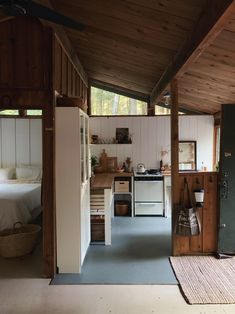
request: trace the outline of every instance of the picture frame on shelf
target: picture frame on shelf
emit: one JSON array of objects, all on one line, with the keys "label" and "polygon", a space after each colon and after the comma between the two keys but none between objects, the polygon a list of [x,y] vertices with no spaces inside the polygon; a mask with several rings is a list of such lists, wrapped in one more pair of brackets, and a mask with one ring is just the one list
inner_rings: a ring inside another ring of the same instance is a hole
[{"label": "picture frame on shelf", "polygon": [[116,143],[121,144],[127,144],[131,143],[129,141],[129,128],[116,128]]}]

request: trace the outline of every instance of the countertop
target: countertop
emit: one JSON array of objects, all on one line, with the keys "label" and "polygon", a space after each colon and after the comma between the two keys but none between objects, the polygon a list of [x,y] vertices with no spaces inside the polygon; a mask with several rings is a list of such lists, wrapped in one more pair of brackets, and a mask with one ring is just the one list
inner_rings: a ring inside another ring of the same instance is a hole
[{"label": "countertop", "polygon": [[96,173],[94,177],[92,178],[91,179],[91,190],[100,189],[111,189],[113,184],[114,178],[117,177],[129,177],[133,176],[133,173],[130,173],[124,172],[122,173]]}]

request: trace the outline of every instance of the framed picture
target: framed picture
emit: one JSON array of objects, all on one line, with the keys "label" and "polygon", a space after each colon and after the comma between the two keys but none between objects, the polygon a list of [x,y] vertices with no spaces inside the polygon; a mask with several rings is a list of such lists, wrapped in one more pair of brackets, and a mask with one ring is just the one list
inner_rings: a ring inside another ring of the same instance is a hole
[{"label": "framed picture", "polygon": [[120,144],[128,144],[129,142],[129,128],[116,128],[116,142]]},{"label": "framed picture", "polygon": [[196,159],[196,141],[179,141],[179,170],[189,171],[193,170],[197,170]]}]

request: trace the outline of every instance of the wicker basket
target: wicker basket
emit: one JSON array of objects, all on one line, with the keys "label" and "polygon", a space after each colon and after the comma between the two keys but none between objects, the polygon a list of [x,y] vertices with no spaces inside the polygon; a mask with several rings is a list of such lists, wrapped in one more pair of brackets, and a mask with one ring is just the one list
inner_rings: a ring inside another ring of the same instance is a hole
[{"label": "wicker basket", "polygon": [[21,225],[23,224],[18,222],[14,224],[13,229],[8,229],[0,232],[0,255],[6,258],[23,256],[30,253],[36,245],[41,227],[38,225],[31,224]]},{"label": "wicker basket", "polygon": [[115,205],[115,215],[118,216],[127,216],[129,213],[129,208],[128,204],[130,203],[123,201],[117,201]]}]

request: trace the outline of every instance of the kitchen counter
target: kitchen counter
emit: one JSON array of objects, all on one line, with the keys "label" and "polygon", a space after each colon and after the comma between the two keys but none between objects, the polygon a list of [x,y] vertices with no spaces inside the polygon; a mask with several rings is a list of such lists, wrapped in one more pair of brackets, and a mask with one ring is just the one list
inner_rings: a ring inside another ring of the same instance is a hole
[{"label": "kitchen counter", "polygon": [[129,177],[133,176],[133,173],[129,173],[125,172],[120,173],[116,172],[118,173],[96,173],[94,177],[91,180],[91,190],[104,189],[112,189],[113,183],[115,177]]}]

